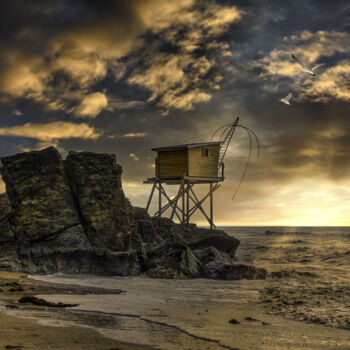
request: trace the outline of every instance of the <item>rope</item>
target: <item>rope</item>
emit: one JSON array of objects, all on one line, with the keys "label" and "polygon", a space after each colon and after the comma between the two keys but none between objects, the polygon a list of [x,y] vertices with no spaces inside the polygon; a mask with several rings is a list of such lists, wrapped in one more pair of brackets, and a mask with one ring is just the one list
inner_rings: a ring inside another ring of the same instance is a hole
[{"label": "rope", "polygon": [[[243,181],[247,171],[251,156],[252,150],[252,138],[250,133],[251,132],[246,129],[246,131],[249,137],[249,152],[248,157],[246,162],[245,167],[240,180],[232,197],[232,200],[234,200],[236,196]],[[258,148],[259,150],[259,147]]]},{"label": "rope", "polygon": [[[247,160],[241,177],[232,197],[232,200],[234,200],[238,192],[247,172],[252,153],[252,135],[253,135],[256,141],[257,145],[257,157],[259,157],[260,153],[260,143],[258,138],[254,131],[242,125],[238,124],[236,126],[241,128],[245,130],[247,132],[249,139],[249,152],[248,157],[241,157],[243,158],[247,158]],[[231,128],[233,124],[226,124],[216,129],[212,135],[211,141],[213,140],[215,136],[218,132],[219,131],[224,128],[220,135],[219,140],[223,139],[223,135],[227,132],[227,128]]]}]

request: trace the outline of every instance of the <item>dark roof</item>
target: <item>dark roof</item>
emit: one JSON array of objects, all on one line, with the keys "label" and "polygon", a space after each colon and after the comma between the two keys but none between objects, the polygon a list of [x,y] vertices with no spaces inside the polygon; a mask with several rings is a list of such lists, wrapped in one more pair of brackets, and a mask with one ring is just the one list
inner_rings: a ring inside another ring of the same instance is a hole
[{"label": "dark roof", "polygon": [[186,150],[192,148],[209,146],[214,145],[219,145],[223,142],[218,141],[220,142],[213,142],[197,143],[185,144],[179,145],[167,146],[154,148],[150,149],[153,151],[168,150]]}]

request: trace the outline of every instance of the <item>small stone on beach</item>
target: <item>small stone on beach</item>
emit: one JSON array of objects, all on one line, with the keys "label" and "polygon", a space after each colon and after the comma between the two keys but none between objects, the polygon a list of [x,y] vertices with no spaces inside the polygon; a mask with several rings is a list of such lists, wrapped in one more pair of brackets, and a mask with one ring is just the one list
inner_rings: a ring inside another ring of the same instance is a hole
[{"label": "small stone on beach", "polygon": [[260,321],[258,320],[253,318],[248,316],[248,317],[245,318],[245,320],[250,321]]},{"label": "small stone on beach", "polygon": [[229,323],[232,324],[240,324],[240,322],[233,318],[229,320]]}]

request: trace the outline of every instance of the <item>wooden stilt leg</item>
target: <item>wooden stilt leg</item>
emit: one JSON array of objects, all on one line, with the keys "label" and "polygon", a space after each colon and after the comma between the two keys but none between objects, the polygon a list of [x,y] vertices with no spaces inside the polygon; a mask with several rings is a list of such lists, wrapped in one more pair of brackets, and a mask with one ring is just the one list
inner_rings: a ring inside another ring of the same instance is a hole
[{"label": "wooden stilt leg", "polygon": [[[180,185],[179,190],[176,197],[176,201],[174,203],[172,213],[170,219],[173,220],[174,215],[176,212],[177,207],[179,198],[181,196],[183,188],[184,179],[182,179],[182,181]],[[178,220],[182,223],[184,222],[181,222],[181,220],[177,214]]]},{"label": "wooden stilt leg", "polygon": [[[196,203],[196,209],[199,209],[205,217],[207,220],[210,226],[211,227],[215,228],[215,226],[213,222],[210,219],[203,208],[200,201],[198,201],[198,199],[196,195],[192,189],[191,188],[191,192],[194,198],[191,198],[194,203]],[[195,211],[195,210],[189,215],[191,216]]]},{"label": "wooden stilt leg", "polygon": [[182,223],[185,224],[185,184],[183,181],[182,186]]},{"label": "wooden stilt leg", "polygon": [[[209,193],[203,197],[200,201],[196,201],[198,202],[190,209],[190,216],[198,209],[199,205],[201,205],[210,195],[210,193]],[[213,192],[217,190],[221,185],[217,184],[215,185],[214,186],[212,192],[213,190]]]},{"label": "wooden stilt leg", "polygon": [[189,213],[189,200],[190,198],[189,193],[190,187],[188,182],[187,181],[186,192],[186,224],[188,228],[190,219]]},{"label": "wooden stilt leg", "polygon": [[158,186],[159,192],[159,196],[158,201],[159,203],[158,202],[159,206],[158,215],[161,217],[162,199],[161,185],[161,181],[160,180]]},{"label": "wooden stilt leg", "polygon": [[213,185],[211,181],[210,184],[210,228],[213,229]]},{"label": "wooden stilt leg", "polygon": [[156,187],[156,182],[154,182],[151,192],[151,193],[146,206],[146,210],[148,213],[150,205],[153,197],[154,191]]}]

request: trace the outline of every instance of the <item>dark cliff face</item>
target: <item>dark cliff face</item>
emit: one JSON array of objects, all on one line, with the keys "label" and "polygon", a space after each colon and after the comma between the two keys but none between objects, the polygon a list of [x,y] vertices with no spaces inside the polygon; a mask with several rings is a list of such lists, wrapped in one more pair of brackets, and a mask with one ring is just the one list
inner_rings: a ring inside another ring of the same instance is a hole
[{"label": "dark cliff face", "polygon": [[91,245],[86,237],[77,212],[74,207],[69,186],[65,174],[61,158],[57,150],[51,147],[40,152],[33,152],[18,154],[14,156],[2,158],[3,167],[1,171],[5,182],[11,209],[9,220],[16,240],[18,244],[18,255],[24,271],[42,272],[56,270],[60,264],[65,265],[67,260],[64,256],[74,252],[87,253],[91,251]]},{"label": "dark cliff face", "polygon": [[103,255],[106,250],[115,251],[125,250],[127,238],[131,230],[131,226],[129,218],[131,209],[126,200],[121,187],[121,182],[120,178],[122,171],[121,167],[117,165],[113,155],[105,154],[97,155],[93,153],[85,152],[70,152],[65,163],[66,172],[68,176],[75,204],[80,214],[82,222],[94,251],[98,255]]},{"label": "dark cliff face", "polygon": [[203,277],[231,279],[264,277],[264,271],[252,267],[244,268],[233,265],[232,258],[240,242],[222,231],[201,229],[192,224],[187,228],[164,218],[150,218],[143,208],[133,208],[125,196],[122,187],[121,179],[122,169],[116,162],[114,155],[85,152],[70,152],[64,162],[55,148],[50,147],[41,151],[35,151],[2,158],[1,174],[6,184],[7,194],[0,195],[0,269],[36,273],[53,272],[76,273],[89,273],[105,275],[133,275],[144,272],[153,277],[178,278]]},{"label": "dark cliff face", "polygon": [[12,227],[9,220],[9,216],[11,211],[11,208],[6,194],[2,194],[0,197],[0,269],[4,270],[17,271],[21,271],[22,267],[18,255],[18,247]]},{"label": "dark cliff face", "polygon": [[[120,274],[130,274],[137,273],[139,268],[135,251],[127,251],[127,239],[130,232],[130,224],[126,214],[118,226],[119,217],[116,212],[107,212],[106,207],[115,208],[125,212],[130,206],[122,193],[120,179],[121,169],[107,155],[75,154],[69,156],[65,165],[55,147],[51,147],[41,151],[18,154],[14,156],[2,158],[3,167],[1,171],[6,187],[11,209],[8,217],[17,245],[18,257],[23,271],[32,272],[54,272],[58,271],[74,273],[108,273],[108,267],[113,265],[113,272]],[[103,264],[108,260],[108,265]]]}]

